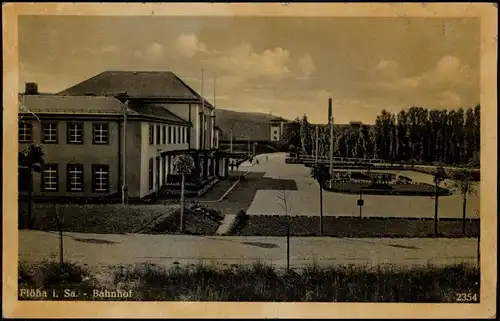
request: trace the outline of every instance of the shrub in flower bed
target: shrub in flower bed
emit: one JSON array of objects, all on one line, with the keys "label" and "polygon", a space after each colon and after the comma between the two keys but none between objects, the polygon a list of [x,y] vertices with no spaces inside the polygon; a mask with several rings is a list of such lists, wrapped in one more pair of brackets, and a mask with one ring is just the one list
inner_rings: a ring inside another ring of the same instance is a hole
[{"label": "shrub in flower bed", "polygon": [[[323,190],[341,193],[348,193],[359,194],[362,186],[364,194],[382,195],[397,195],[420,196],[435,196],[435,187],[432,185],[423,183],[405,184],[379,184],[363,183],[341,182],[333,182],[331,190],[328,183],[326,183]],[[450,195],[450,191],[447,189],[439,187],[438,194],[442,196]]]},{"label": "shrub in flower bed", "polygon": [[[20,264],[19,287],[38,288],[61,288],[90,293],[93,286],[98,289],[104,286],[109,290],[132,290],[133,296],[124,300],[159,301],[250,301],[273,302],[427,302],[456,302],[456,293],[470,293],[476,296],[479,303],[480,283],[480,270],[472,265],[460,264],[445,267],[428,265],[423,267],[403,268],[389,267],[323,266],[311,265],[299,270],[292,270],[288,273],[260,263],[249,265],[232,265],[226,268],[213,265],[209,266],[200,264],[189,266],[161,267],[153,264],[123,265],[92,270],[85,269],[73,264],[66,264],[72,272],[71,282],[66,282],[59,275],[58,264],[49,262],[43,270],[38,263],[34,269],[26,264]],[[118,300],[106,298],[94,298],[89,295],[78,300]],[[59,300],[65,299],[60,295]]]},{"label": "shrub in flower bed", "polygon": [[[212,212],[208,213],[202,213],[198,210],[194,210],[187,207],[184,212],[184,234],[201,235],[215,235],[215,234],[221,223],[221,217],[217,216]],[[151,227],[144,231],[144,233],[161,234],[167,234],[178,233],[180,229],[180,210],[177,210],[174,214],[167,217],[154,226]]]},{"label": "shrub in flower bed", "polygon": [[[386,218],[332,217],[328,216],[323,218],[323,236],[342,237],[429,237],[433,236],[434,220],[428,219]],[[248,219],[246,224],[241,224],[231,232],[232,235],[250,236],[286,236],[287,232],[287,217],[280,215],[251,215]],[[291,235],[296,236],[316,236],[320,235],[319,225],[320,226],[319,217],[303,216],[291,216],[290,221]],[[462,220],[439,220],[439,230],[442,237],[463,237],[462,230]],[[479,220],[469,220],[466,225],[466,236],[475,237],[479,234]]]},{"label": "shrub in flower bed", "polygon": [[[132,233],[144,225],[158,217],[174,210],[179,206],[175,204],[164,205],[129,205],[125,206],[121,204],[94,204],[90,205],[72,204],[57,204],[58,210],[62,218],[64,231],[88,233],[109,233],[113,234],[122,233]],[[33,229],[49,231],[57,230],[56,213],[56,204],[42,203],[38,204],[33,204],[33,210],[32,214],[33,224]],[[27,216],[27,205],[20,205],[19,208],[21,218]]]}]

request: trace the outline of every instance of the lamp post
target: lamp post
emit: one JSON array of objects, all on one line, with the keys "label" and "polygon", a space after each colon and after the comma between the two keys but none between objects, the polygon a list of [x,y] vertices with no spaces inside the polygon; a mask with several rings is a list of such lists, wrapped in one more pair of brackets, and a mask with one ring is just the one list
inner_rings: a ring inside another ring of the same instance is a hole
[{"label": "lamp post", "polygon": [[130,103],[128,99],[123,106],[123,118],[124,122],[123,126],[122,159],[122,204],[128,204],[128,189],[126,177],[127,169],[126,163],[127,159],[127,120],[128,108]]}]

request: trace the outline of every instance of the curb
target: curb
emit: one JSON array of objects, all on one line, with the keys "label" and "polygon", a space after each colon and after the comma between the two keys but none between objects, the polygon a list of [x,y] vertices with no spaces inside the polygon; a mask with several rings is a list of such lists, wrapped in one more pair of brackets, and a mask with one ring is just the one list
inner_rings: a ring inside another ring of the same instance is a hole
[{"label": "curb", "polygon": [[[217,203],[221,201],[240,183],[240,180],[237,180],[233,185],[229,187],[226,191],[218,200],[206,201],[198,201],[198,203],[203,204],[210,204]],[[243,176],[247,176],[250,172],[251,171],[248,171],[244,173]]]}]

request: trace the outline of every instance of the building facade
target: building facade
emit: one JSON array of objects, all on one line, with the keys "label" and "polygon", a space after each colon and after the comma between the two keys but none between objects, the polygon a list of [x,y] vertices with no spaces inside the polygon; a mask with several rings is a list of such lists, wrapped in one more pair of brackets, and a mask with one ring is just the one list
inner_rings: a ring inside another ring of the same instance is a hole
[{"label": "building facade", "polygon": [[287,122],[285,119],[281,118],[275,118],[270,121],[270,141],[275,142],[280,141],[282,138],[284,130],[284,127]]},{"label": "building facade", "polygon": [[[19,96],[19,149],[23,150],[30,144],[43,144],[45,164],[41,173],[33,176],[33,196],[71,197],[103,197],[121,194],[124,184],[129,198],[142,198],[155,193],[168,186],[176,183],[173,162],[176,155],[189,154],[195,159],[196,172],[204,180],[216,177],[227,178],[227,162],[223,154],[217,153],[218,140],[213,122],[214,107],[204,100],[171,72],[154,73],[105,72],[72,87],[58,94],[38,94],[36,85],[27,84],[25,93]],[[157,85],[158,92],[151,92],[151,86],[146,86],[148,81]]]}]

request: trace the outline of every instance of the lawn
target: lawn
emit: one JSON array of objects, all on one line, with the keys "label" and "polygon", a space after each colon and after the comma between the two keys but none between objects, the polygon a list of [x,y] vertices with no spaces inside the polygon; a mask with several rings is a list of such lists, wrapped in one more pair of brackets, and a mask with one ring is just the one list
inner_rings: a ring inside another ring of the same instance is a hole
[{"label": "lawn", "polygon": [[[288,272],[258,263],[250,267],[235,265],[225,268],[221,267],[201,265],[165,268],[150,264],[130,266],[101,267],[98,271],[71,264],[65,264],[65,274],[61,275],[58,264],[46,262],[35,265],[20,263],[19,270],[19,288],[45,289],[50,292],[62,293],[63,289],[72,290],[80,294],[75,300],[125,300],[148,301],[207,301],[320,302],[457,302],[457,293],[470,293],[472,302],[479,302],[480,282],[479,268],[463,264],[445,267],[433,266],[414,268],[331,266],[327,267],[310,266],[303,269]],[[132,291],[132,298],[97,298],[92,295],[93,290],[115,290]],[[69,300],[62,295],[48,300]],[[19,296],[20,300],[29,298]]]},{"label": "lawn", "polygon": [[[60,204],[57,205],[63,221],[63,227],[64,231],[72,232],[93,233],[110,233],[114,234],[134,232],[161,215],[168,215],[176,210],[178,205],[130,205],[126,206],[119,204],[94,204],[90,205],[76,204]],[[33,229],[48,231],[52,231],[57,230],[57,224],[55,212],[56,205],[47,203],[37,203],[33,205],[32,219],[33,221]],[[27,204],[23,202],[19,202],[20,221],[26,222],[27,212]]]},{"label": "lawn", "polygon": [[[335,237],[350,237],[354,238],[367,237],[429,237],[433,235],[434,223],[432,219],[381,218],[335,217],[329,216],[325,216],[323,220],[323,235]],[[287,217],[278,215],[249,215],[236,226],[230,235],[251,236],[286,236],[287,232]],[[316,236],[320,235],[320,221],[319,217],[304,216],[292,216],[290,223],[291,235],[296,236]],[[462,220],[443,220],[438,221],[438,226],[439,236],[444,237],[463,237],[462,230]],[[477,237],[480,228],[479,220],[468,220],[466,223],[466,237]]]},{"label": "lawn", "polygon": [[225,214],[235,214],[241,210],[246,211],[250,206],[258,190],[297,190],[297,186],[295,180],[276,179],[270,178],[264,178],[265,173],[255,172],[250,172],[227,196],[224,200],[215,204],[209,204],[208,207],[215,209]]}]

